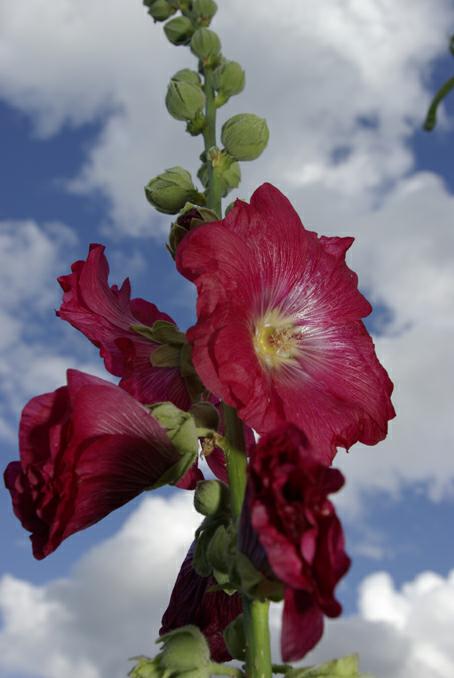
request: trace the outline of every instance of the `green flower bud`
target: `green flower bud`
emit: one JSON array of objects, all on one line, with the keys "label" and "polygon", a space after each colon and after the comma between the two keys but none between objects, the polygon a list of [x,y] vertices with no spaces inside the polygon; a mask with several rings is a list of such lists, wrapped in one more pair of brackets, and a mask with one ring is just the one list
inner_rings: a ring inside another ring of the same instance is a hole
[{"label": "green flower bud", "polygon": [[137,664],[128,674],[129,678],[160,678],[162,674],[158,666],[157,660],[142,656],[143,657],[134,657],[133,660],[139,660]]},{"label": "green flower bud", "polygon": [[146,199],[159,211],[168,214],[176,214],[188,201],[199,202],[203,197],[197,191],[192,182],[190,173],[182,168],[177,166],[169,169],[149,181],[145,188]]},{"label": "green flower bud", "polygon": [[221,49],[221,42],[217,34],[209,29],[203,27],[196,30],[191,40],[191,51],[206,65],[213,65],[218,57]]},{"label": "green flower bud", "polygon": [[202,110],[205,103],[205,95],[200,85],[191,83],[184,80],[176,81],[172,79],[168,86],[165,102],[168,111],[176,120],[193,120]]},{"label": "green flower bud", "polygon": [[240,64],[234,61],[226,61],[214,70],[214,86],[218,93],[216,100],[216,105],[218,106],[222,105],[232,96],[238,94],[244,89],[245,83],[245,73]]},{"label": "green flower bud", "polygon": [[187,412],[181,410],[170,402],[151,404],[148,407],[154,417],[166,431],[169,438],[174,446],[179,450],[182,455],[197,456],[198,448],[198,438],[195,423],[191,415]]},{"label": "green flower bud", "polygon": [[203,26],[207,26],[210,22],[213,17],[216,13],[218,8],[216,2],[213,0],[193,0],[192,8],[193,14],[198,24]]},{"label": "green flower bud", "polygon": [[191,203],[187,203],[183,209],[176,222],[172,224],[169,237],[169,242],[167,247],[172,256],[175,257],[176,250],[183,237],[193,228],[203,223],[208,223],[219,220],[216,213],[205,207],[196,206]]},{"label": "green flower bud", "polygon": [[172,76],[171,80],[177,82],[181,81],[188,82],[194,85],[201,85],[201,79],[199,75],[196,71],[186,68],[187,69],[182,69],[177,72]]},{"label": "green flower bud", "polygon": [[226,121],[222,127],[221,138],[227,152],[236,159],[242,161],[248,161],[256,159],[263,151],[266,147],[269,139],[269,130],[265,119],[259,117],[254,114],[238,114]]},{"label": "green flower bud", "polygon": [[190,19],[184,16],[178,16],[168,21],[164,26],[164,31],[169,41],[175,45],[186,45],[190,42],[194,32],[194,28]]},{"label": "green flower bud", "polygon": [[175,9],[171,7],[167,0],[154,0],[154,2],[144,2],[148,7],[148,14],[156,21],[164,21],[166,20],[175,13]]},{"label": "green flower bud", "polygon": [[187,625],[165,634],[156,641],[163,644],[162,650],[158,656],[160,668],[165,669],[172,672],[171,675],[175,674],[179,675],[187,672],[198,671],[197,675],[201,678],[209,678],[210,674],[210,652],[208,644],[205,638],[201,632],[196,626]]},{"label": "green flower bud", "polygon": [[233,659],[244,660],[246,655],[246,640],[244,626],[244,618],[243,614],[241,614],[233,620],[225,629],[223,633],[224,639],[228,650]]},{"label": "green flower bud", "polygon": [[194,506],[197,512],[205,516],[211,516],[220,512],[229,507],[229,489],[225,484],[217,480],[203,480],[198,482],[196,488],[194,496]]},{"label": "green flower bud", "polygon": [[330,661],[320,665],[300,668],[291,669],[286,675],[292,678],[373,678],[368,674],[360,673],[358,663],[358,655],[351,655],[342,658]]}]

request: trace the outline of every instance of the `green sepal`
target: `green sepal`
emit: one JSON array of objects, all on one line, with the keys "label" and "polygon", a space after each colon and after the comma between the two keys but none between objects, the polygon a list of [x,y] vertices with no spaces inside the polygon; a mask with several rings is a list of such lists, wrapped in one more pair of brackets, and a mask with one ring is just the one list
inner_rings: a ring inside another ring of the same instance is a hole
[{"label": "green sepal", "polygon": [[223,633],[225,643],[229,652],[233,659],[244,660],[246,655],[246,639],[244,627],[244,615],[241,614],[233,620],[225,629]]},{"label": "green sepal", "polygon": [[269,599],[274,602],[278,602],[282,600],[284,596],[284,588],[282,583],[276,580],[272,580],[265,577],[262,573],[257,570],[247,556],[241,552],[237,552],[235,560],[235,573],[238,579],[238,586],[244,593],[253,598],[265,599]]},{"label": "green sepal", "polygon": [[180,409],[170,402],[154,403],[147,406],[152,414],[166,431],[172,443],[182,455],[192,455],[197,456],[198,448],[198,438],[195,423],[190,413]]},{"label": "green sepal", "polygon": [[181,348],[180,347],[163,344],[154,350],[150,355],[150,362],[153,367],[172,368],[179,367],[180,361]]},{"label": "green sepal", "polygon": [[155,22],[165,21],[177,11],[171,6],[167,0],[154,0],[150,1],[144,0],[144,5],[148,7],[148,14],[153,18]]},{"label": "green sepal", "polygon": [[201,79],[199,74],[195,71],[191,69],[186,68],[178,71],[172,76],[171,80],[176,81],[174,82],[182,81],[190,83],[194,85],[201,85]]},{"label": "green sepal", "polygon": [[193,54],[199,58],[205,66],[212,67],[218,64],[221,47],[221,42],[218,35],[213,31],[207,28],[203,27],[196,30],[191,39],[191,43],[190,47]]},{"label": "green sepal", "polygon": [[245,113],[236,115],[227,120],[224,124],[221,131],[221,138],[227,152],[236,159],[240,161],[250,161],[256,159],[264,150],[268,144],[269,136],[269,131],[266,120],[254,114]]},{"label": "green sepal", "polygon": [[193,625],[187,625],[174,630],[160,637],[156,642],[162,644],[162,649],[158,657],[160,668],[169,670],[174,675],[183,675],[187,676],[189,672],[198,671],[197,675],[201,678],[204,677],[209,678],[210,674],[209,668],[210,662],[210,650],[207,642],[199,628]]},{"label": "green sepal", "polygon": [[143,656],[132,657],[132,661],[139,661],[128,674],[129,678],[162,678],[162,673],[159,668],[158,661],[157,659],[153,659]]},{"label": "green sepal", "polygon": [[159,211],[166,214],[175,214],[179,212],[187,202],[204,203],[206,198],[198,192],[194,186],[189,172],[180,166],[176,166],[167,169],[162,173],[151,179],[145,187],[145,194],[148,201]]},{"label": "green sepal", "polygon": [[211,164],[215,178],[220,184],[223,198],[233,189],[237,188],[241,180],[241,172],[239,164],[230,154],[215,147],[211,147],[206,155],[206,161],[201,167],[198,172],[198,177],[205,188],[208,186],[209,175],[208,164]]},{"label": "green sepal", "polygon": [[203,26],[208,26],[216,13],[218,8],[216,2],[213,0],[193,0],[192,7],[193,15],[198,25]]},{"label": "green sepal", "polygon": [[206,126],[206,118],[203,111],[199,111],[193,119],[187,121],[186,127],[186,131],[192,136],[196,136],[202,133]]},{"label": "green sepal", "polygon": [[245,72],[238,62],[226,60],[215,69],[213,76],[214,87],[218,93],[215,99],[216,106],[219,107],[227,102],[230,97],[238,94],[244,89],[245,83]]},{"label": "green sepal", "polygon": [[152,326],[148,326],[140,324],[135,324],[131,326],[131,329],[152,342],[163,344],[169,344],[173,346],[180,346],[186,343],[186,337],[184,333],[179,330],[175,323],[168,322],[170,321],[159,320],[154,322]]},{"label": "green sepal", "polygon": [[338,659],[333,660],[319,665],[292,669],[286,673],[286,678],[373,678],[369,674],[359,673],[358,655],[354,654]]},{"label": "green sepal", "polygon": [[200,85],[186,80],[177,80],[171,79],[167,89],[165,101],[167,109],[171,116],[178,120],[185,121],[190,121],[199,119],[205,104],[205,95]]},{"label": "green sepal", "polygon": [[191,230],[204,223],[208,223],[219,220],[217,214],[212,210],[206,207],[198,206],[188,202],[184,207],[177,218],[176,222],[172,223],[169,236],[168,249],[172,256],[175,257],[177,247],[185,235]]},{"label": "green sepal", "polygon": [[178,46],[181,45],[186,45],[190,42],[194,32],[193,24],[189,18],[185,16],[178,16],[168,21],[164,26],[164,31],[169,41],[173,44]]},{"label": "green sepal", "polygon": [[205,516],[211,516],[219,514],[221,512],[225,512],[229,505],[230,497],[230,492],[228,486],[224,483],[218,480],[202,480],[197,483],[194,495],[194,506],[197,512]]}]

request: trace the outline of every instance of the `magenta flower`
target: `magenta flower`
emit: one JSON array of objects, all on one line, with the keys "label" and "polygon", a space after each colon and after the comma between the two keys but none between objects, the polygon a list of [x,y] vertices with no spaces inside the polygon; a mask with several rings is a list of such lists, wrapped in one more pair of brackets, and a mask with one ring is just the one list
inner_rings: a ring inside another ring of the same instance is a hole
[{"label": "magenta flower", "polygon": [[181,273],[196,284],[198,289],[197,324],[186,334],[193,347],[193,362],[206,388],[237,409],[244,422],[262,434],[285,422],[292,422],[304,430],[327,461],[332,461],[337,446],[349,447],[357,441],[373,445],[386,436],[388,420],[395,415],[390,399],[392,384],[376,357],[373,343],[361,320],[372,311],[370,305],[357,289],[357,277],[345,264],[345,253],[352,243],[352,238],[320,237],[304,228],[298,216],[286,198],[270,184],[264,184],[253,194],[250,204],[238,201],[223,221],[200,226],[185,237],[177,249],[177,265]]},{"label": "magenta flower", "polygon": [[[25,407],[22,414],[19,434],[20,460],[9,463],[4,475],[5,483],[11,494],[14,511],[25,529],[30,530],[34,556],[41,559],[53,552],[68,536],[93,524],[141,493],[157,484],[164,474],[182,462],[181,454],[171,443],[165,431],[143,406],[125,391],[107,381],[70,369],[67,374],[68,385],[53,392],[35,397]],[[190,458],[186,467],[193,462]]]},{"label": "magenta flower", "polygon": [[281,639],[281,651],[284,661],[299,660],[321,639],[325,615],[336,618],[341,612],[341,607],[334,595],[335,586],[350,566],[350,560],[344,550],[344,538],[342,528],[328,495],[340,489],[344,481],[341,473],[315,461],[324,455],[315,453],[304,433],[292,425],[277,430],[261,438],[251,458],[247,499],[243,510],[239,540],[240,548],[266,577],[274,576],[284,584],[284,603]]},{"label": "magenta flower", "polygon": [[192,624],[198,626],[208,641],[211,652],[211,657],[214,661],[223,662],[232,659],[226,647],[223,636],[223,631],[242,611],[242,603],[240,595],[236,593],[230,596],[220,590],[214,591],[208,590],[216,584],[212,577],[202,577],[196,573],[192,566],[194,543],[186,556],[176,580],[168,606],[163,616],[160,635],[185,625]]},{"label": "magenta flower", "polygon": [[62,304],[57,314],[79,330],[99,348],[107,370],[114,375],[121,377],[120,386],[142,403],[153,403],[161,401],[170,401],[180,408],[187,410],[190,405],[190,399],[184,382],[177,368],[152,367],[149,356],[160,346],[133,330],[131,326],[140,324],[150,327],[158,320],[175,323],[167,314],[160,312],[154,304],[139,298],[132,299],[129,279],[125,280],[120,288],[108,284],[109,267],[102,245],[92,244],[86,261],[76,261],[71,268],[73,272],[58,279],[64,292]]}]

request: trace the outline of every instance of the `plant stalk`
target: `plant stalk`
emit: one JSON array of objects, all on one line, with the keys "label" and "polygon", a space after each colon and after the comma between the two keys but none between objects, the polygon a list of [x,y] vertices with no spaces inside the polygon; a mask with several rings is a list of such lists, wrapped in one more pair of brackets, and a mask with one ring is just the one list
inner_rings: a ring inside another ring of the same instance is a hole
[{"label": "plant stalk", "polygon": [[[216,146],[216,116],[215,93],[213,85],[213,73],[210,67],[204,68],[204,90],[206,99],[205,112],[205,127],[203,132],[205,153],[207,154],[209,149]],[[215,212],[222,219],[222,192],[220,184],[212,165],[207,158],[208,166],[207,206]]]},{"label": "plant stalk", "polygon": [[244,619],[244,625],[246,637],[246,665],[247,669],[246,674],[249,678],[271,678],[272,674],[269,623],[269,601],[252,600],[244,595],[243,601]]}]

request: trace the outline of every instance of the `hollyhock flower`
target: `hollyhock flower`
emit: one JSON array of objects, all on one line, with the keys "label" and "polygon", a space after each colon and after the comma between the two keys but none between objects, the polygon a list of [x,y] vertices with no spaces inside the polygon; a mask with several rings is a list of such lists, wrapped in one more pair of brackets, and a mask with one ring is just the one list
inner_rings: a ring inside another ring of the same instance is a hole
[{"label": "hollyhock flower", "polygon": [[319,640],[322,634],[324,615],[335,617],[341,613],[341,607],[333,593],[339,579],[348,571],[350,560],[344,550],[344,538],[342,528],[328,495],[340,489],[344,481],[341,473],[318,462],[317,455],[303,432],[292,425],[279,429],[261,438],[252,456],[249,468],[248,492],[241,519],[239,548],[266,577],[273,576],[282,582],[284,589],[284,602],[281,638],[281,650],[284,661],[294,661],[304,656]]},{"label": "hollyhock flower", "polygon": [[200,226],[186,236],[178,247],[176,259],[180,272],[198,286],[197,324],[186,333],[192,345],[194,365],[206,388],[237,409],[241,418],[261,435],[286,422],[292,422],[304,430],[327,462],[331,461],[337,446],[349,447],[357,441],[373,445],[387,435],[387,421],[395,415],[390,399],[392,384],[376,357],[373,343],[361,320],[372,311],[370,305],[357,289],[357,276],[345,264],[345,253],[353,242],[352,238],[320,237],[306,230],[287,199],[273,186],[265,183],[253,194],[250,205],[238,200],[224,220]]},{"label": "hollyhock flower", "polygon": [[240,595],[236,593],[230,596],[222,591],[212,591],[208,590],[216,583],[212,577],[202,577],[195,572],[192,565],[194,547],[194,543],[187,554],[176,580],[168,606],[162,618],[162,624],[159,634],[163,635],[172,630],[188,624],[193,624],[199,627],[209,643],[212,660],[219,662],[227,661],[232,659],[226,647],[223,636],[223,631],[242,611],[242,603]]},{"label": "hollyhock flower", "polygon": [[63,290],[63,301],[57,314],[87,336],[99,349],[107,370],[114,375],[121,377],[120,386],[144,404],[168,400],[181,409],[188,409],[191,401],[184,381],[177,367],[153,367],[149,358],[160,345],[131,329],[135,325],[150,327],[159,319],[175,324],[171,317],[159,311],[155,305],[140,298],[130,299],[131,292],[129,280],[125,280],[120,288],[108,284],[109,267],[102,245],[92,244],[86,261],[76,261],[71,268],[73,273],[57,278]]},{"label": "hollyhock flower", "polygon": [[6,487],[11,493],[14,511],[25,529],[30,530],[34,556],[41,559],[53,552],[68,536],[95,523],[145,490],[158,485],[165,473],[175,475],[166,482],[175,481],[191,464],[197,453],[197,441],[195,437],[193,456],[183,457],[170,441],[165,431],[148,410],[125,391],[107,381],[70,369],[67,374],[68,385],[46,394],[35,397],[24,407],[19,430],[20,460],[11,462],[6,469],[4,476]]}]

